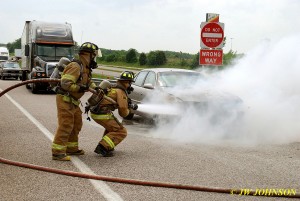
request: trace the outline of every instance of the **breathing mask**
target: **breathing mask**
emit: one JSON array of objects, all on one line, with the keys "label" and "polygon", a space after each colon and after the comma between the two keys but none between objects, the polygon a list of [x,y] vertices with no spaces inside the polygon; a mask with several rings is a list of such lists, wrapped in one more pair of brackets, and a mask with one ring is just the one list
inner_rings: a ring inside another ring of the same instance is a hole
[{"label": "breathing mask", "polygon": [[97,67],[97,58],[98,58],[102,57],[101,50],[99,49],[97,50],[95,50],[94,53],[91,54],[90,65],[88,66],[92,69],[96,69]]}]

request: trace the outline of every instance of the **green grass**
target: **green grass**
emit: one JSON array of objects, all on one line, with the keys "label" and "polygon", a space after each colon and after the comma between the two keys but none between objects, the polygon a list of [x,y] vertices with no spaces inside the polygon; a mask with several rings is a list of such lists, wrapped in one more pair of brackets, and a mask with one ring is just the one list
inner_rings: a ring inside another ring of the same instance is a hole
[{"label": "green grass", "polygon": [[114,79],[114,76],[109,76],[95,73],[92,73],[92,78],[108,79]]},{"label": "green grass", "polygon": [[[110,69],[105,68],[105,70],[113,72],[117,72],[120,73],[124,71],[121,69],[130,69],[127,67],[117,66],[109,65],[111,66],[106,65],[105,66],[117,68],[120,68],[120,70]],[[101,67],[98,67],[99,70],[101,70]]]},{"label": "green grass", "polygon": [[[119,68],[123,68],[134,70],[141,70],[147,68],[179,68],[188,69],[190,68],[189,65],[192,61],[192,59],[189,59],[181,60],[177,58],[168,58],[167,63],[163,65],[158,66],[146,65],[141,66],[138,62],[134,63],[128,63],[119,61],[115,62],[110,62],[102,61],[98,63],[107,66],[111,66]],[[119,71],[114,71],[117,72]]]},{"label": "green grass", "polygon": [[144,66],[141,66],[137,63],[128,63],[119,61],[115,62],[110,62],[102,61],[98,64],[101,64],[107,66],[112,66],[118,68],[124,68],[134,70],[141,70],[145,68]]}]

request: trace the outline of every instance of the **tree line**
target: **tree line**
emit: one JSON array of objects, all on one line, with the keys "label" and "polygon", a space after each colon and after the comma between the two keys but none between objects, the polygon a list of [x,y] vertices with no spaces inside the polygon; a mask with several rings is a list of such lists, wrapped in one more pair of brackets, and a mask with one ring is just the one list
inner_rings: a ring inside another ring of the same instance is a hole
[{"label": "tree line", "polygon": [[102,55],[103,55],[100,60],[101,63],[101,61],[110,62],[123,62],[130,63],[132,64],[137,63],[141,66],[148,64],[153,66],[157,66],[166,64],[167,60],[167,58],[165,52],[157,50],[158,51],[151,51],[147,54],[143,52],[138,54],[137,50],[136,50],[132,48],[127,51],[119,51],[109,50],[102,48],[101,49]]},{"label": "tree line", "polygon": [[[128,50],[115,50],[100,48],[102,53],[102,57],[97,62],[106,64],[109,63],[113,64],[117,63],[120,65],[125,64],[147,68],[148,67],[170,67],[183,68],[194,69],[199,67],[199,52],[195,54],[183,53],[184,52],[165,51],[157,50],[148,52],[148,53],[143,52],[139,53],[136,49],[131,48]],[[220,68],[223,68],[231,64],[234,60],[236,58],[243,55],[239,55],[231,50],[227,53],[223,53],[223,66]],[[16,49],[21,49],[21,37],[13,42],[7,43],[6,46],[11,54]],[[75,53],[77,53],[79,46],[76,42],[75,45]],[[0,44],[0,45],[5,46],[5,44]]]},{"label": "tree line", "polygon": [[[140,53],[136,50],[131,48],[127,51],[123,50],[111,50],[100,48],[103,56],[99,59],[99,63],[126,63],[134,66],[149,67],[173,67],[193,69],[199,67],[199,52],[195,54],[184,53],[180,52],[168,51],[162,51],[158,50],[154,51],[150,51],[149,53],[143,53],[145,52]],[[223,65],[220,69],[224,68],[229,65],[233,63],[234,59],[243,56],[242,54],[238,54],[231,50],[227,53],[223,54]]]},{"label": "tree line", "polygon": [[100,48],[103,56],[99,61],[101,63],[126,63],[130,65],[144,67],[144,68],[151,67],[174,67],[179,68],[183,67],[192,69],[197,67],[199,64],[199,54],[195,54],[195,55],[187,53],[178,52],[170,51],[163,51],[159,50],[151,51],[147,53],[143,52],[139,53],[137,50],[132,48],[126,51],[124,50],[112,50],[108,49]]},{"label": "tree line", "polygon": [[14,53],[15,51],[15,49],[21,49],[21,38],[17,39],[13,42],[7,43],[6,46],[8,50],[10,53]]}]

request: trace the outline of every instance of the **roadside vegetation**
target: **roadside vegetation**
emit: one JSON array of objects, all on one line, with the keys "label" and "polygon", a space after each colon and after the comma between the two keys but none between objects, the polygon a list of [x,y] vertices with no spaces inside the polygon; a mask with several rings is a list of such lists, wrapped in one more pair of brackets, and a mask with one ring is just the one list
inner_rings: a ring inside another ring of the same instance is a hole
[{"label": "roadside vegetation", "polygon": [[[125,67],[131,69],[137,70],[147,68],[168,68],[166,67],[174,68],[195,69],[199,67],[199,52],[194,54],[184,53],[185,52],[165,51],[158,50],[147,52],[139,52],[135,49],[132,48],[128,50],[115,50],[100,48],[103,56],[97,60],[98,65],[99,64],[110,66]],[[228,52],[223,54],[223,66],[218,67],[217,69],[221,70],[233,64],[234,60],[243,56],[243,54],[238,54],[231,50]],[[13,54],[15,49],[21,49],[21,37],[13,42],[6,44],[0,44],[0,46],[6,46],[11,54]],[[75,48],[75,54],[80,46],[76,43]],[[226,37],[223,43],[226,44]]]},{"label": "roadside vegetation", "polygon": [[[136,69],[145,68],[168,68],[166,67],[174,68],[195,69],[199,67],[199,53],[192,54],[179,52],[169,51],[151,51],[147,53],[142,52],[142,53],[137,52],[134,48],[127,51],[123,50],[112,50],[101,48],[102,54],[103,56],[97,61],[99,64],[106,65],[127,67],[131,67]],[[219,71],[233,64],[235,58],[239,58],[243,56],[243,54],[238,54],[231,50],[227,53],[223,53],[223,66],[218,67]]]},{"label": "roadside vegetation", "polygon": [[114,79],[114,76],[110,76],[96,73],[92,73],[92,78],[103,79]]}]

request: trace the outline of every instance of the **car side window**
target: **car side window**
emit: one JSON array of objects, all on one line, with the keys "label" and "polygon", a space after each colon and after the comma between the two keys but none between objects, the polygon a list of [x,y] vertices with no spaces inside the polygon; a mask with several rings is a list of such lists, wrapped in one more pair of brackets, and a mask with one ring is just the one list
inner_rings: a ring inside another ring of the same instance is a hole
[{"label": "car side window", "polygon": [[143,86],[145,78],[148,73],[148,71],[142,71],[140,72],[136,75],[136,76],[134,80],[136,82],[132,83],[137,86]]},{"label": "car side window", "polygon": [[155,86],[155,73],[153,72],[149,72],[145,80],[144,84],[152,84],[150,85]]}]

